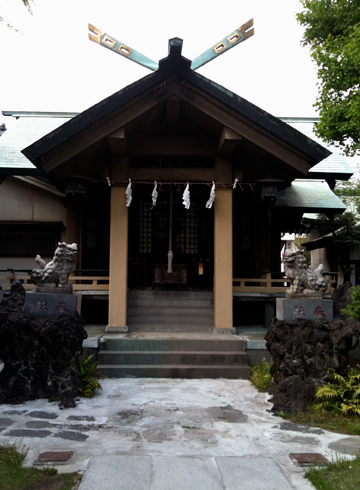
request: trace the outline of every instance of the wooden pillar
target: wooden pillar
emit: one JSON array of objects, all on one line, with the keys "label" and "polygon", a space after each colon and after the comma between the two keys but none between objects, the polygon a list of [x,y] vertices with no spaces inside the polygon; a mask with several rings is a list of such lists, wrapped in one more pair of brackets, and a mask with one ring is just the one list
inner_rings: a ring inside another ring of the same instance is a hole
[{"label": "wooden pillar", "polygon": [[216,191],[216,198],[214,204],[214,325],[216,328],[227,329],[233,328],[233,259],[232,216],[232,188],[218,188]]},{"label": "wooden pillar", "polygon": [[[107,332],[117,332],[128,331],[127,322],[127,295],[128,273],[128,209],[126,206],[126,198],[125,194],[126,186],[112,186],[111,190],[110,213],[110,259],[109,268],[110,272],[109,277],[109,314]],[[128,158],[115,155],[113,157],[112,176],[112,180],[123,180],[128,171]]]}]

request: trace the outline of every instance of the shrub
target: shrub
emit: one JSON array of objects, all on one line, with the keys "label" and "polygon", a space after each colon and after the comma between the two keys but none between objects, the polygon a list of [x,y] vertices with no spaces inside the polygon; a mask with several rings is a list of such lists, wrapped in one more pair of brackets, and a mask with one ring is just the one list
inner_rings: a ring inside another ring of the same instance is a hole
[{"label": "shrub", "polygon": [[355,320],[360,321],[360,286],[356,286],[356,287],[351,288],[352,296],[352,304],[347,306],[346,308],[341,310],[341,313],[347,315],[351,318]]},{"label": "shrub", "polygon": [[81,381],[80,394],[85,397],[89,398],[93,397],[97,390],[103,390],[96,376],[97,361],[92,362],[94,356],[90,354],[83,362],[78,360],[78,374]]},{"label": "shrub", "polygon": [[270,383],[272,378],[270,372],[270,368],[272,363],[272,359],[269,364],[263,357],[261,364],[257,364],[251,367],[250,382],[260,391],[265,391],[267,387],[268,387]]},{"label": "shrub", "polygon": [[332,373],[334,383],[329,383],[319,388],[314,396],[319,402],[315,407],[319,409],[323,408],[332,412],[341,412],[345,414],[360,415],[360,373],[352,368],[346,377],[344,377],[334,372]]}]

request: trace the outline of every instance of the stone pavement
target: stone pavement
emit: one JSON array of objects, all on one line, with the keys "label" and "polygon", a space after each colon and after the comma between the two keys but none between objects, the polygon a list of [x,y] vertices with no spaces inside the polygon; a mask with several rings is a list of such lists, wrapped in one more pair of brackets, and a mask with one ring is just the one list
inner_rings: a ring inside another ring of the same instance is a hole
[{"label": "stone pavement", "polygon": [[290,459],[289,453],[321,453],[330,460],[335,459],[339,453],[348,458],[360,449],[360,438],[331,433],[319,429],[296,425],[270,413],[271,403],[267,402],[268,395],[260,393],[246,380],[204,379],[187,380],[175,379],[126,378],[101,380],[103,391],[90,400],[80,399],[74,409],[60,410],[57,404],[39,400],[21,405],[0,405],[0,443],[8,442],[29,448],[24,466],[32,466],[41,454],[48,451],[73,451],[66,464],[56,466],[60,472],[85,471],[79,490],[241,490],[305,490],[313,488],[304,477],[304,470]]}]

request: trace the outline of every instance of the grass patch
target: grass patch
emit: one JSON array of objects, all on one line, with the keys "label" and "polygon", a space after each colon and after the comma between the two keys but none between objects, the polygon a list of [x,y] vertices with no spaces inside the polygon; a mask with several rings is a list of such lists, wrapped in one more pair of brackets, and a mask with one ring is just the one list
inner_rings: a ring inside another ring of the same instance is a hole
[{"label": "grass patch", "polygon": [[297,424],[318,427],[329,431],[351,435],[360,435],[360,417],[355,415],[346,415],[341,412],[337,413],[328,411],[324,409],[316,408],[316,403],[308,404],[309,412],[305,413],[297,413],[287,414],[282,417]]},{"label": "grass patch", "polygon": [[358,490],[360,486],[360,455],[357,455],[355,460],[346,460],[330,463],[326,468],[322,469],[311,468],[306,474],[306,476],[311,482],[317,490]]},{"label": "grass patch", "polygon": [[265,391],[270,383],[272,378],[270,373],[270,369],[272,362],[271,360],[269,364],[263,357],[261,364],[256,364],[251,367],[250,376],[250,382],[260,391]]},{"label": "grass patch", "polygon": [[77,488],[76,483],[80,484],[81,478],[77,473],[65,474],[58,475],[56,469],[52,468],[39,469],[33,468],[23,468],[22,464],[26,456],[26,452],[25,448],[18,448],[14,445],[2,445],[0,448],[0,486],[1,490],[34,490],[38,489],[45,490],[70,490]]}]

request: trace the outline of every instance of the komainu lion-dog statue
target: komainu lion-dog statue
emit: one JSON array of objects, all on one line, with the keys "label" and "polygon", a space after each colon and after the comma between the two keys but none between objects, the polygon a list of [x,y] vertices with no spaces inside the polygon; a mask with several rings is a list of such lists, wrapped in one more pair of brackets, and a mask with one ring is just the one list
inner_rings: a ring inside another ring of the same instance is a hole
[{"label": "komainu lion-dog statue", "polygon": [[68,277],[75,269],[77,257],[77,243],[67,244],[64,242],[59,242],[52,261],[46,264],[46,262],[38,254],[35,259],[40,268],[32,270],[31,277],[31,282],[40,287],[56,288],[59,284],[64,287],[68,285]]},{"label": "komainu lion-dog statue", "polygon": [[293,251],[289,250],[285,250],[283,261],[285,270],[286,277],[290,280],[291,285],[287,292],[291,295],[292,294],[315,295],[314,294],[322,295],[327,288],[327,282],[323,276],[323,266],[321,263],[315,271],[312,271],[307,265],[303,250],[299,250]]}]

